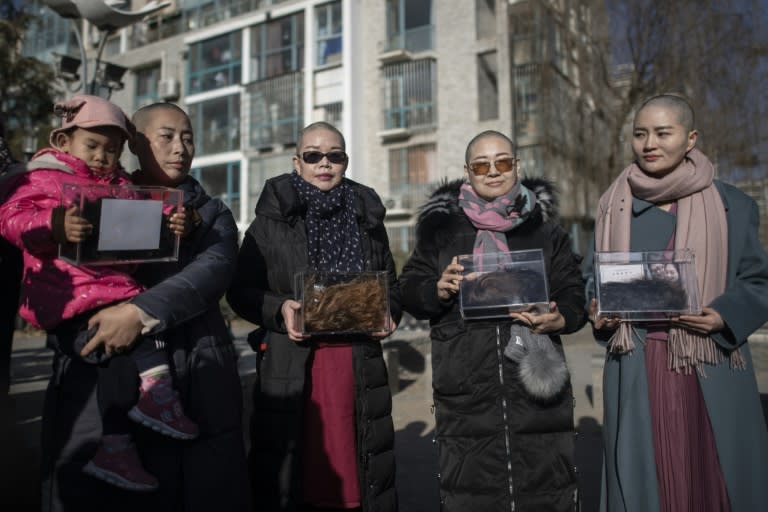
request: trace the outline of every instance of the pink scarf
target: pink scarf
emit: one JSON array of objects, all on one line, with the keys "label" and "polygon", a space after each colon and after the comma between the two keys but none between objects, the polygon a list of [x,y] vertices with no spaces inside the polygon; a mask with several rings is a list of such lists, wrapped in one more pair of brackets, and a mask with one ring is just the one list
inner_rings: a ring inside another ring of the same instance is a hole
[{"label": "pink scarf", "polygon": [[[714,166],[704,154],[694,147],[676,169],[662,178],[656,178],[645,174],[635,162],[625,169],[600,199],[595,230],[597,251],[628,251],[630,244],[630,226],[633,196],[656,204],[677,201],[678,209],[675,237],[675,249],[691,248],[694,252],[698,284],[703,304],[708,304],[723,292],[726,284],[728,231],[724,205],[714,183]],[[675,327],[670,331],[668,343],[668,368],[681,373],[690,374],[695,367],[703,374],[701,363],[718,364],[726,358],[711,337]],[[609,343],[609,351],[620,354],[634,350],[630,322],[622,322]],[[744,361],[738,350],[730,353],[731,367],[743,367]]]},{"label": "pink scarf", "polygon": [[505,233],[513,229],[528,219],[536,202],[535,193],[518,182],[506,195],[487,201],[480,197],[469,184],[465,183],[461,185],[459,196],[459,204],[477,231],[473,252],[475,254],[509,252]]}]

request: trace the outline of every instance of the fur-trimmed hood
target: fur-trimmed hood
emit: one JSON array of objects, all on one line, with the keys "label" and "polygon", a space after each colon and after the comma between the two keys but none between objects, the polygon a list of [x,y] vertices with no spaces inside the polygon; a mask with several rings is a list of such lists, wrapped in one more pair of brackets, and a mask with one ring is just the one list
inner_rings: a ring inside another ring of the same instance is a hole
[{"label": "fur-trimmed hood", "polygon": [[[451,181],[445,181],[439,185],[424,204],[420,207],[417,225],[417,236],[424,236],[442,238],[450,228],[454,220],[465,215],[459,206],[458,198],[463,179],[458,179]],[[555,185],[550,181],[540,178],[524,178],[521,183],[536,194],[536,204],[530,218],[517,229],[534,229],[546,222],[552,221],[559,222],[559,198]]]}]

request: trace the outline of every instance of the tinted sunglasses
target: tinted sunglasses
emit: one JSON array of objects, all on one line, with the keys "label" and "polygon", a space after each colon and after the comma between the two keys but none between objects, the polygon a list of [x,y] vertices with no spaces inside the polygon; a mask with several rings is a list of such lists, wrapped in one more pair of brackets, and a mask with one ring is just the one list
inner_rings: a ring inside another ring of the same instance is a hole
[{"label": "tinted sunglasses", "polygon": [[492,162],[485,161],[470,163],[468,166],[475,176],[482,176],[486,175],[490,172],[491,164],[493,164],[497,171],[503,174],[514,170],[517,167],[518,159],[511,157],[497,159]]},{"label": "tinted sunglasses", "polygon": [[318,151],[306,151],[300,155],[303,161],[309,164],[314,164],[320,162],[325,157],[327,157],[328,161],[333,164],[343,164],[347,162],[348,156],[344,151],[331,151],[327,153],[323,153]]}]

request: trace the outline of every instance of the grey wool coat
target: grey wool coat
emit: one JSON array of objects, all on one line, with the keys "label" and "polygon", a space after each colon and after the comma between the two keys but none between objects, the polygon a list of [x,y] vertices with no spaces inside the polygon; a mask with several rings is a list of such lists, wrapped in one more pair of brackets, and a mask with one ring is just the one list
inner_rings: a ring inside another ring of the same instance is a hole
[{"label": "grey wool coat", "polygon": [[[746,370],[732,370],[727,360],[720,365],[705,365],[706,377],[699,376],[699,381],[713,430],[720,462],[733,512],[768,510],[768,440],[747,337],[768,320],[768,255],[757,238],[758,208],[753,200],[733,186],[716,182],[725,207],[728,229],[728,264],[726,290],[710,304],[725,320],[726,329],[712,338],[727,353],[739,347],[747,363]],[[636,348],[631,355],[607,355],[604,372],[604,467],[601,510],[651,512],[660,510],[648,395],[643,339],[646,332],[638,330],[635,341]],[[630,250],[663,250],[675,227],[675,217],[636,197],[633,202]],[[596,337],[604,338],[605,333],[596,332]]]}]

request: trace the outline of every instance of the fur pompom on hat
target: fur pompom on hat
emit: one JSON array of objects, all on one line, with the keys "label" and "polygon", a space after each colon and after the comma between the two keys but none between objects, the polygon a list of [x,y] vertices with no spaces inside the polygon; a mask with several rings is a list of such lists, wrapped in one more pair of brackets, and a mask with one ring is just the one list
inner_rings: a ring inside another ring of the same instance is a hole
[{"label": "fur pompom on hat", "polygon": [[549,337],[532,333],[527,327],[517,324],[513,324],[510,331],[511,337],[504,351],[505,357],[519,364],[519,377],[526,391],[536,400],[545,402],[553,399],[563,390],[567,383],[569,376],[568,369],[564,357],[557,349]]},{"label": "fur pompom on hat", "polygon": [[56,103],[54,107],[54,113],[62,119],[60,128],[55,129],[51,132],[49,140],[51,146],[56,147],[56,135],[75,127],[88,129],[88,128],[112,126],[120,129],[128,141],[133,139],[135,132],[135,127],[122,110],[118,106],[103,98],[97,96],[80,94],[73,96],[70,100]]}]

